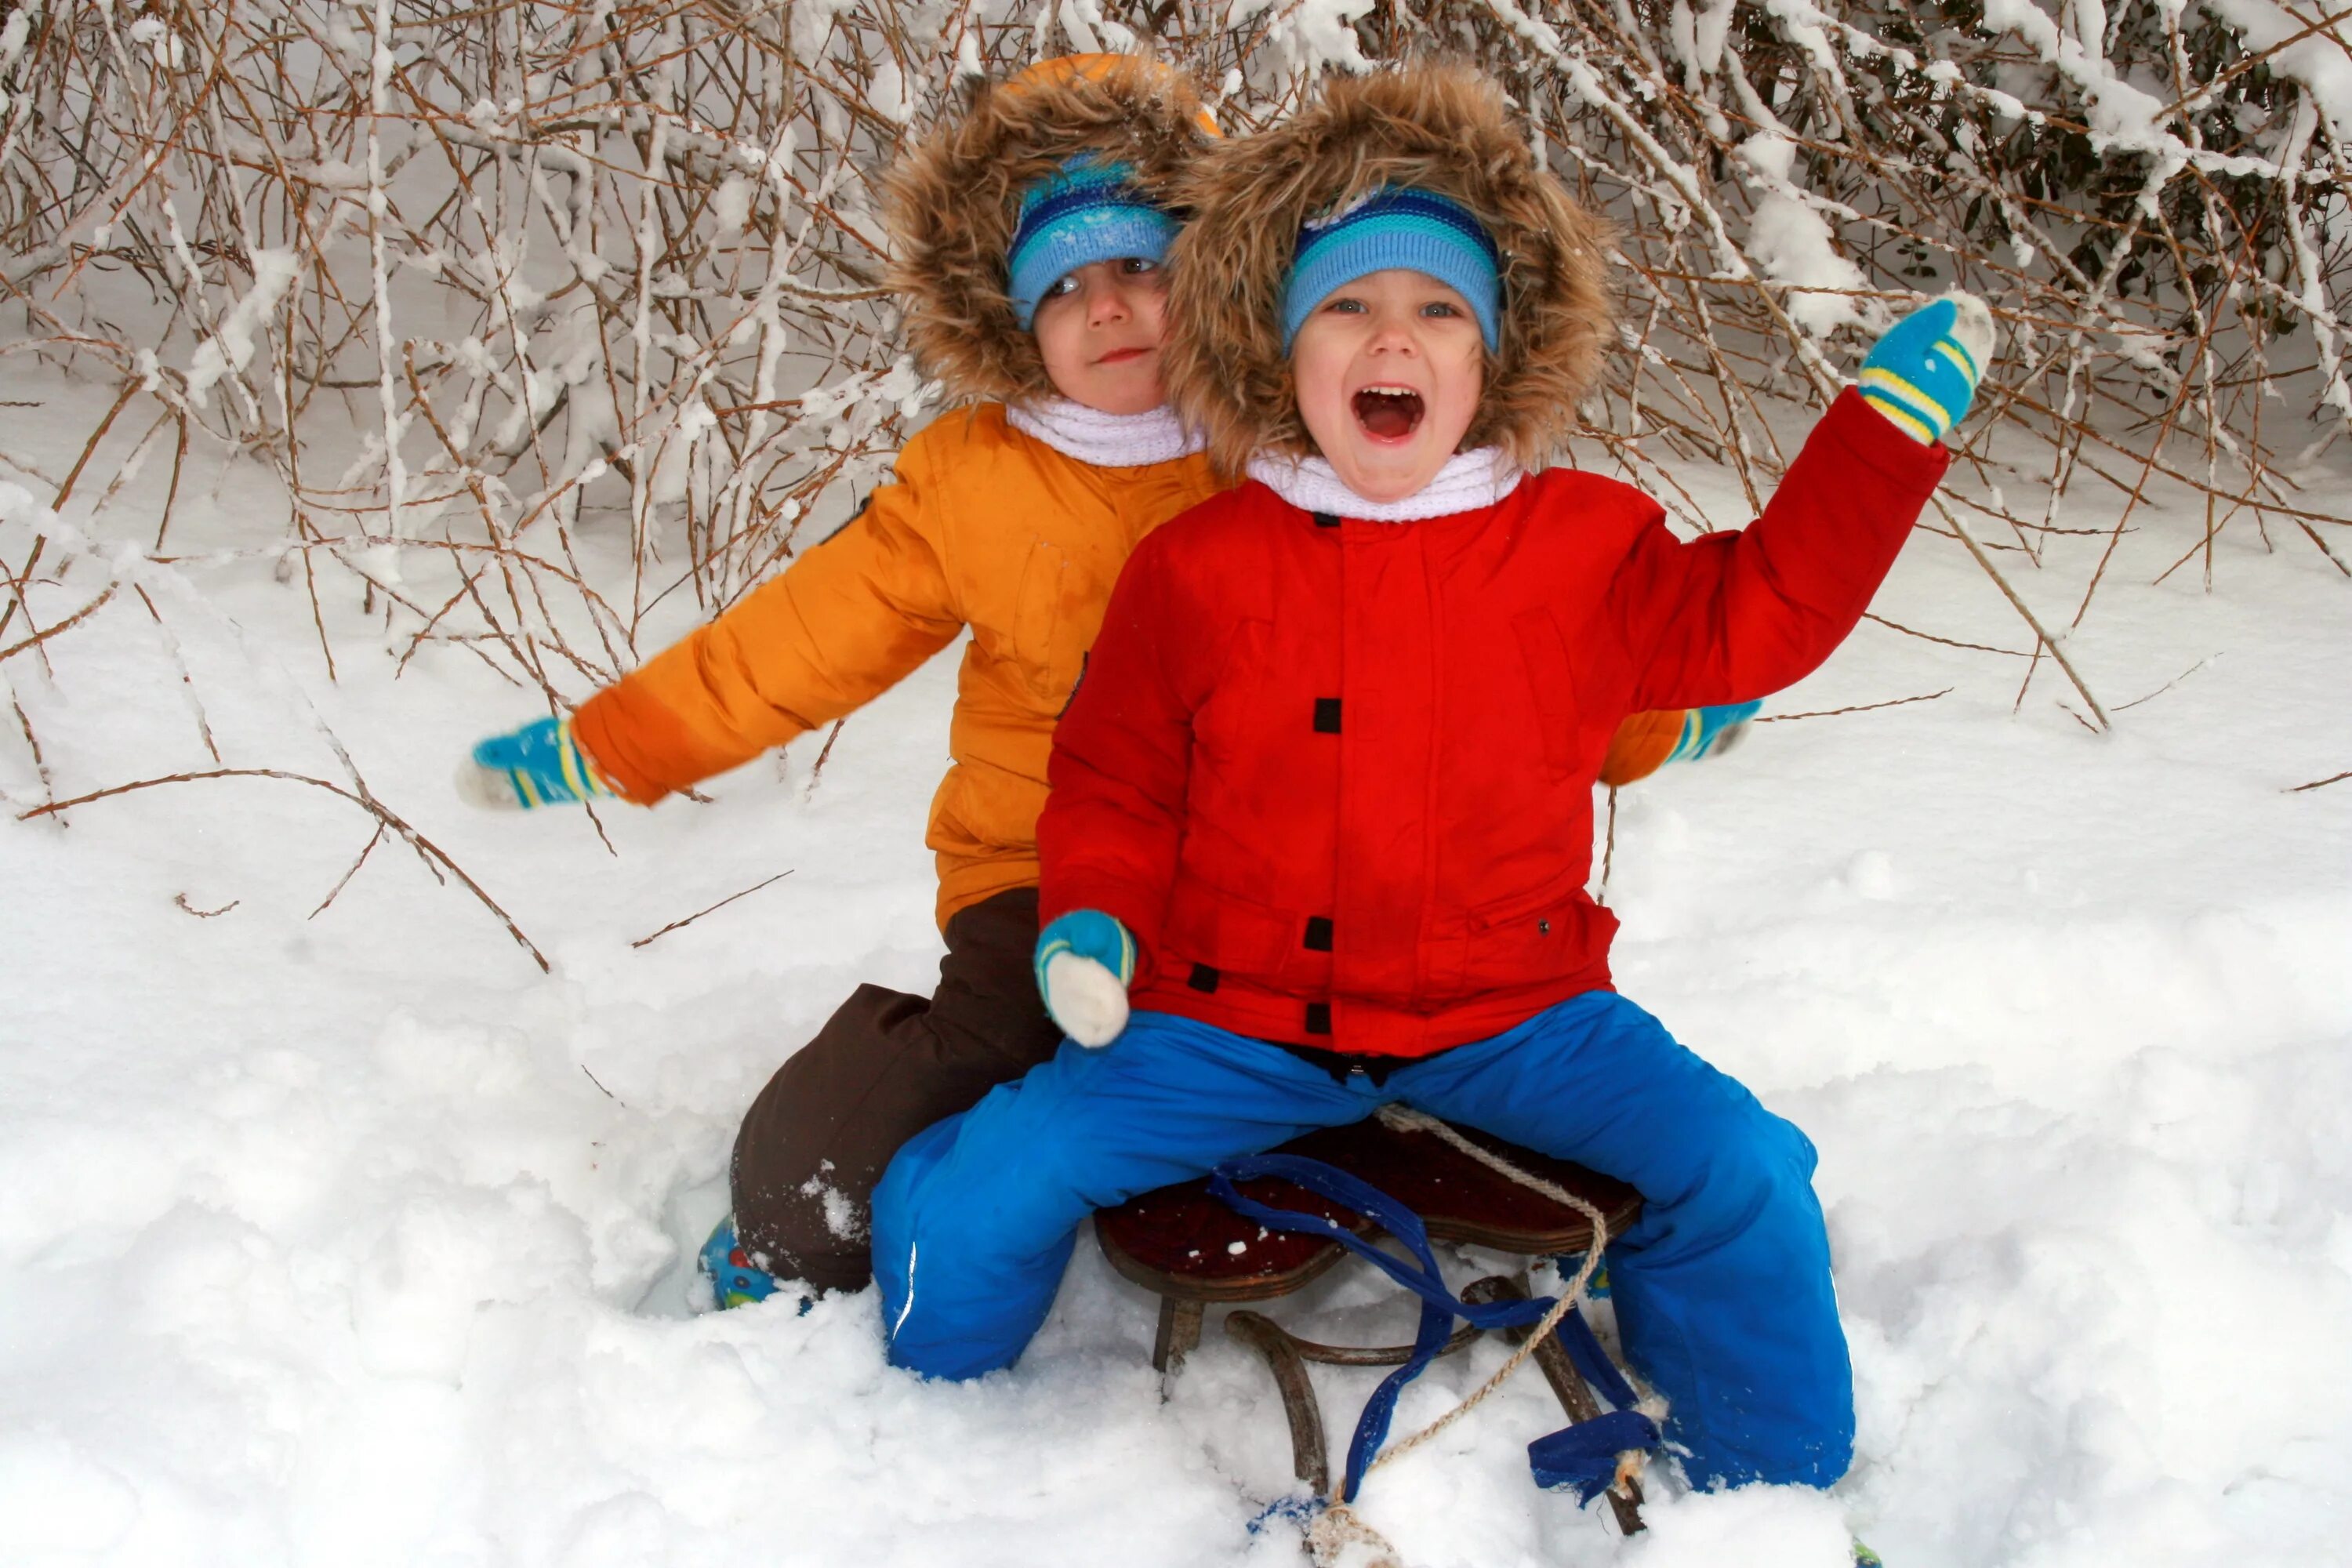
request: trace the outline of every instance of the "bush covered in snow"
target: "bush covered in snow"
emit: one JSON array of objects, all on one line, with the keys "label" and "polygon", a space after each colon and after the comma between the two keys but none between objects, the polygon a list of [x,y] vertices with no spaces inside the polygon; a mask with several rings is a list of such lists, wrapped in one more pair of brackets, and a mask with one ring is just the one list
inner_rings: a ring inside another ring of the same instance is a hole
[{"label": "bush covered in snow", "polygon": [[[1280,116],[1316,75],[1432,49],[1471,56],[1506,79],[1559,171],[1620,221],[1627,346],[1588,412],[1601,451],[1698,527],[1712,525],[1661,466],[1694,457],[1731,464],[1752,500],[1779,471],[1774,404],[1818,402],[1915,297],[1957,284],[1992,300],[2008,338],[1937,521],[1998,576],[2002,550],[2036,563],[2073,486],[2205,493],[2206,530],[2180,542],[2185,563],[2227,525],[2284,531],[2342,558],[2346,508],[2304,488],[2319,450],[2352,427],[2344,333],[2352,58],[2344,22],[2298,1],[1936,0],[696,0],[667,6],[550,0],[12,1],[0,31],[0,220],[7,294],[32,348],[121,381],[141,463],[200,444],[240,449],[280,477],[307,581],[339,563],[411,634],[463,637],[558,700],[631,664],[647,606],[681,591],[715,612],[784,561],[821,497],[829,518],[878,478],[927,392],[899,352],[877,272],[877,171],[969,78],[1067,48],[1154,47],[1194,68],[1236,132]],[[582,525],[628,531],[632,580],[592,585],[572,549]],[[423,588],[422,550],[440,551],[447,579]]]}]

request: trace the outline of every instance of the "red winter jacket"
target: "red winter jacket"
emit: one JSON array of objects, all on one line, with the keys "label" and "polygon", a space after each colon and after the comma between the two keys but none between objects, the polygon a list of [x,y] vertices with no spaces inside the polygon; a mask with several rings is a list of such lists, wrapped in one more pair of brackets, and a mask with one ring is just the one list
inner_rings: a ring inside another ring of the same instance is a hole
[{"label": "red winter jacket", "polygon": [[1612,731],[1629,712],[1760,698],[1813,670],[1854,626],[1947,465],[1942,448],[1919,446],[1848,391],[1819,425],[1758,522],[1679,542],[1653,500],[1612,479],[1557,469],[1526,479],[1496,506],[1402,525],[1309,515],[1255,482],[1206,501],[1147,538],[1120,575],[1078,692],[1057,729],[1040,834],[1043,918],[1092,907],[1124,921],[1141,950],[1133,1005],[1188,1016],[1244,1035],[1358,1054],[1416,1057],[1497,1034],[1571,994],[1606,986],[1613,917],[1588,898],[1594,780]]}]

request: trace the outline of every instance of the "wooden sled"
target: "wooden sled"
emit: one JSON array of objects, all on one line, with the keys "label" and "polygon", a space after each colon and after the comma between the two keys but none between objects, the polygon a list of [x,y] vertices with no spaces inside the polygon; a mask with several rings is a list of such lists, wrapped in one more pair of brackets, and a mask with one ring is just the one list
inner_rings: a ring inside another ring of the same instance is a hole
[{"label": "wooden sled", "polygon": [[[1348,1253],[1327,1237],[1265,1230],[1211,1194],[1205,1178],[1146,1193],[1096,1215],[1097,1239],[1116,1271],[1160,1298],[1153,1361],[1166,1385],[1199,1342],[1207,1306],[1265,1301],[1289,1295],[1326,1273]],[[1305,1135],[1278,1151],[1325,1162],[1383,1191],[1423,1217],[1433,1239],[1470,1244],[1533,1260],[1587,1249],[1592,1235],[1584,1215],[1510,1180],[1429,1132],[1397,1129],[1376,1119]],[[1330,1468],[1322,1414],[1305,1365],[1401,1366],[1412,1348],[1331,1346],[1299,1338],[1258,1311],[1242,1310],[1227,1314],[1223,1330],[1264,1358],[1281,1394],[1291,1431],[1295,1474],[1319,1498],[1331,1497]],[[1612,1236],[1622,1235],[1641,1213],[1639,1194],[1610,1177],[1470,1131],[1469,1139],[1596,1206]],[[1570,1419],[1580,1423],[1602,1410],[1557,1338],[1547,1337],[1534,1358]],[[1363,1237],[1374,1234],[1370,1223],[1287,1182],[1268,1178],[1241,1184],[1244,1194],[1266,1205],[1330,1216]],[[1607,1494],[1621,1531],[1641,1531],[1639,1482],[1629,1480]],[[1528,1294],[1525,1279],[1498,1275],[1477,1280],[1463,1295],[1475,1302]],[[1464,1323],[1441,1354],[1463,1350],[1483,1331]]]}]

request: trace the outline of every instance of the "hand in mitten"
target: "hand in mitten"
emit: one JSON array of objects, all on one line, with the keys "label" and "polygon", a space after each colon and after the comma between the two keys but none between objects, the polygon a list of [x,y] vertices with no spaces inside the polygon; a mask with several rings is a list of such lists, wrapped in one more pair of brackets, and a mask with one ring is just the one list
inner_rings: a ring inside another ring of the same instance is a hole
[{"label": "hand in mitten", "polygon": [[1921,444],[1933,445],[1965,416],[1984,367],[1989,363],[1997,339],[1992,316],[1982,301],[1967,293],[1952,292],[1913,311],[1886,332],[1866,356],[1857,383],[1864,398],[1895,425]]},{"label": "hand in mitten", "polygon": [[1761,703],[1754,702],[1685,710],[1651,710],[1627,716],[1613,733],[1599,773],[1599,783],[1614,790],[1649,776],[1666,763],[1679,759],[1696,760],[1727,752],[1745,736],[1747,725]]},{"label": "hand in mitten", "polygon": [[616,794],[573,737],[569,719],[545,718],[478,743],[459,768],[456,781],[460,795],[475,805],[496,809],[516,810],[611,796]]},{"label": "hand in mitten", "polygon": [[1049,1014],[1069,1038],[1085,1047],[1098,1047],[1109,1044],[1124,1030],[1129,1016],[1128,986],[1136,973],[1136,948],[1131,935],[1118,919],[1093,910],[1077,910],[1058,917],[1042,929],[1034,952],[1034,970]]},{"label": "hand in mitten", "polygon": [[1746,737],[1749,722],[1761,706],[1760,700],[1741,703],[1695,708],[1685,710],[1680,736],[1665,760],[1669,762],[1701,760],[1727,753]]}]

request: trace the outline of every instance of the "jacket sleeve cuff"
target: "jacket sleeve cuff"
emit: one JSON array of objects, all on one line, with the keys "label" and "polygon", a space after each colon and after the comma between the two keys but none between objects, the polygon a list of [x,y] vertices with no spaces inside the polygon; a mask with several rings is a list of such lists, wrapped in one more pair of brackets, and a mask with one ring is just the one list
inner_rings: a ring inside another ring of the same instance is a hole
[{"label": "jacket sleeve cuff", "polygon": [[1949,464],[1950,454],[1941,442],[1924,446],[1870,405],[1857,387],[1848,386],[1832,403],[1808,442],[1831,442],[1845,456],[1906,489],[1926,497],[1939,484]]},{"label": "jacket sleeve cuff", "polygon": [[698,749],[688,728],[660,702],[631,689],[625,682],[599,691],[575,711],[572,722],[572,735],[596,770],[622,798],[638,805],[651,805],[692,779],[670,779],[656,763],[659,756],[686,756]]},{"label": "jacket sleeve cuff", "polygon": [[1126,927],[1136,946],[1136,971],[1130,987],[1139,987],[1156,973],[1155,957],[1160,915],[1159,901],[1139,891],[1132,882],[1114,879],[1067,875],[1045,879],[1040,886],[1039,919],[1041,927],[1076,910],[1093,910],[1111,916]]}]

